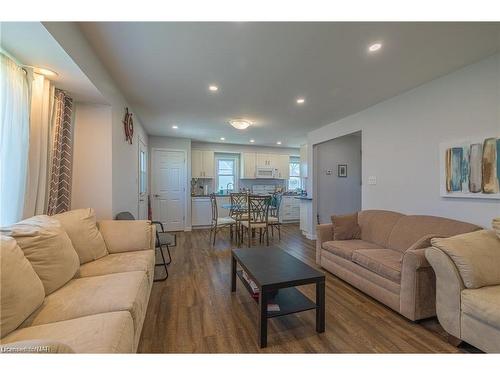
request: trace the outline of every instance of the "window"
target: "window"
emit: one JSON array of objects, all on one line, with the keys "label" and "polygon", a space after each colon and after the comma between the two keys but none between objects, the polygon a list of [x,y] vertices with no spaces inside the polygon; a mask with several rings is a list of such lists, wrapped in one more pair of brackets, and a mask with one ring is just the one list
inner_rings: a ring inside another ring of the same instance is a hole
[{"label": "window", "polygon": [[235,156],[216,156],[216,191],[222,190],[227,193],[237,191],[237,172],[238,158]]},{"label": "window", "polygon": [[299,158],[291,157],[290,160],[289,167],[289,171],[288,190],[294,190],[299,189],[301,188],[300,167],[300,160]]}]

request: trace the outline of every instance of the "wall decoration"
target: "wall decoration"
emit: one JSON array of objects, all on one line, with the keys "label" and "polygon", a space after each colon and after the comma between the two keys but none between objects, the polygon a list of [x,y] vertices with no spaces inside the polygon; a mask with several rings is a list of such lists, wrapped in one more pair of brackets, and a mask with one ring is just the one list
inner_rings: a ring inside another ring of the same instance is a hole
[{"label": "wall decoration", "polygon": [[338,167],[338,177],[347,177],[347,164],[339,164]]},{"label": "wall decoration", "polygon": [[440,184],[441,196],[446,197],[500,199],[500,137],[490,137],[486,138],[477,138],[461,141],[442,143],[440,146]]},{"label": "wall decoration", "polygon": [[126,141],[130,144],[132,144],[133,136],[133,121],[132,116],[134,115],[130,112],[129,111],[127,106],[125,116],[123,121]]}]

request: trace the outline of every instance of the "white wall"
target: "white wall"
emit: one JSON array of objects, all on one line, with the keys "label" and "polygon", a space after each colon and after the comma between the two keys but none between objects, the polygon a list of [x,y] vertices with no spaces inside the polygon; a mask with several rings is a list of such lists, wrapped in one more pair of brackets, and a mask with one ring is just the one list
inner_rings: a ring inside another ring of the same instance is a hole
[{"label": "white wall", "polygon": [[133,112],[122,93],[105,68],[80,30],[78,24],[71,22],[43,22],[44,26],[80,68],[100,92],[111,107],[111,142],[109,146],[112,151],[112,209],[113,215],[122,211],[130,211],[136,218],[138,214],[138,138],[141,137],[146,145],[148,144],[148,136],[144,130],[139,119],[134,115],[134,137],[132,146],[125,141],[123,125],[123,119],[126,106]]},{"label": "white wall", "polygon": [[[489,227],[492,218],[500,215],[500,200],[446,198],[440,197],[439,182],[439,144],[444,141],[466,138],[470,136],[497,136],[500,132],[500,54],[493,56],[442,77],[353,115],[309,133],[308,142],[310,150],[312,145],[356,131],[362,130],[363,153],[362,158],[363,170],[362,209],[386,209],[399,211],[404,213],[437,215],[466,221]],[[314,197],[318,196],[314,175],[308,182]],[[377,176],[377,185],[367,185],[368,176]],[[309,167],[312,172],[312,152],[309,152]]]},{"label": "white wall", "polygon": [[94,208],[98,219],[111,219],[113,215],[112,210],[112,153],[110,145],[112,141],[111,116],[111,107],[106,105],[97,105],[81,103],[76,103],[75,110],[73,164],[72,189],[72,209],[89,207]]},{"label": "white wall", "polygon": [[[361,135],[357,133],[354,135],[348,135],[316,145],[316,149],[315,154],[317,158],[316,168],[317,184],[317,200],[322,203],[317,207],[320,223],[330,222],[332,214],[341,215],[359,211],[361,208],[361,178],[362,174],[361,163]],[[338,177],[337,168],[338,164],[347,164],[347,177]],[[326,173],[329,169],[332,173],[330,175]]]},{"label": "white wall", "polygon": [[151,177],[154,172],[151,167],[152,166],[151,162],[153,157],[153,148],[162,148],[185,151],[187,158],[186,163],[187,167],[186,176],[186,189],[185,230],[191,230],[191,184],[190,186],[191,178],[191,139],[185,138],[164,137],[158,136],[150,136],[149,138],[150,182],[150,190],[153,195],[155,190],[151,184]]}]

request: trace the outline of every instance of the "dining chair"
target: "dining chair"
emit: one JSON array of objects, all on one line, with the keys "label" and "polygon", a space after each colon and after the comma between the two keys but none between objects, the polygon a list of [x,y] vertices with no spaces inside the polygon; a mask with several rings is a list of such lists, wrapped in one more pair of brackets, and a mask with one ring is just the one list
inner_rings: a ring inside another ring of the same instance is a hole
[{"label": "dining chair", "polygon": [[247,219],[248,213],[248,193],[242,192],[244,193],[230,193],[230,207],[231,205],[229,216],[233,218],[236,222],[235,230],[236,236],[236,242],[240,241],[239,240],[240,225],[241,221]]},{"label": "dining chair", "polygon": [[248,247],[251,247],[251,239],[253,230],[259,229],[259,242],[262,243],[262,238],[265,233],[267,246],[269,246],[269,238],[268,223],[269,207],[271,199],[271,196],[254,195],[248,195],[248,216],[246,220],[241,220],[241,239],[243,242],[244,230],[246,229],[248,237]]},{"label": "dining chair", "polygon": [[212,232],[213,234],[213,245],[215,245],[217,232],[221,229],[229,227],[230,231],[230,238],[233,239],[233,225],[236,226],[236,220],[231,217],[218,217],[218,213],[217,200],[215,194],[211,193],[210,197],[212,216],[209,241],[212,242]]},{"label": "dining chair", "polygon": [[[163,266],[165,270],[165,277],[157,279],[154,279],[154,281],[163,281],[167,279],[169,275],[167,266],[171,263],[172,259],[169,247],[171,244],[170,237],[171,235],[164,231],[164,228],[161,222],[155,221],[150,222],[156,226],[156,233],[155,250],[159,250],[162,259],[162,263],[155,263],[155,267],[159,266]],[[132,213],[128,212],[121,212],[116,215],[115,220],[136,220]],[[163,250],[163,246],[165,246],[167,250],[169,260],[170,261],[166,262]],[[175,240],[175,234],[174,236],[174,242]],[[160,228],[161,230],[157,229]]]},{"label": "dining chair", "polygon": [[274,239],[274,226],[278,231],[278,237],[281,241],[281,229],[280,212],[280,208],[282,200],[282,193],[274,193],[272,197],[269,209],[269,216],[268,221],[271,228],[271,234]]}]

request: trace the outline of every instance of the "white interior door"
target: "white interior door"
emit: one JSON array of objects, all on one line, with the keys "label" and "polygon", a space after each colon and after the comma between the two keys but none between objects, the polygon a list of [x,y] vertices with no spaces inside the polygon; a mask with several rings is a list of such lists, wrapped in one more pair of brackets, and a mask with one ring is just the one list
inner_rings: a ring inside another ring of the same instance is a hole
[{"label": "white interior door", "polygon": [[153,168],[152,172],[153,188],[153,219],[161,222],[164,226],[166,231],[177,231],[184,230],[185,224],[185,214],[186,178],[185,155],[185,151],[174,151],[159,149],[153,150]]},{"label": "white interior door", "polygon": [[147,187],[148,183],[147,170],[148,172],[147,148],[142,139],[139,139],[138,146],[138,161],[139,165],[138,172],[138,220],[145,220],[148,218],[147,197],[148,189]]}]

